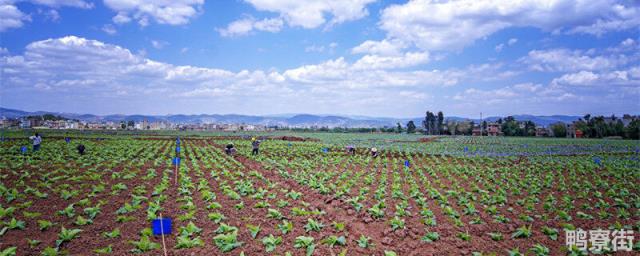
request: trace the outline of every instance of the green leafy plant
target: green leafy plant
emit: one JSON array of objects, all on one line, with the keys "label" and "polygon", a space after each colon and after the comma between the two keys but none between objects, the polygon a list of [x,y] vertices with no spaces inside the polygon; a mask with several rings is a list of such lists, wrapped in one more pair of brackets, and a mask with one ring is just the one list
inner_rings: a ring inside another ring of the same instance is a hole
[{"label": "green leafy plant", "polygon": [[531,225],[527,226],[524,226],[517,228],[515,232],[513,233],[511,237],[514,238],[527,238],[531,237],[532,233]]},{"label": "green leafy plant", "polygon": [[255,239],[260,231],[261,229],[259,225],[258,226],[250,224],[246,224],[246,226],[249,231],[252,238]]},{"label": "green leafy plant", "polygon": [[491,239],[494,241],[502,241],[504,238],[502,234],[503,233],[497,232],[492,232],[487,234],[491,237]]},{"label": "green leafy plant", "polygon": [[219,223],[227,218],[224,215],[224,214],[217,212],[213,212],[215,213],[210,213],[208,214],[208,218],[215,223]]},{"label": "green leafy plant", "polygon": [[541,244],[535,244],[530,250],[534,255],[539,256],[548,256],[550,253],[550,249]]},{"label": "green leafy plant", "polygon": [[314,238],[309,236],[297,236],[294,242],[294,247],[297,248],[302,248],[306,249],[306,254],[307,256],[311,256],[312,255],[314,250],[315,250]]},{"label": "green leafy plant", "polygon": [[286,234],[292,231],[293,227],[293,223],[286,220],[285,220],[281,223],[283,224],[278,224],[278,229],[284,234]]},{"label": "green leafy plant", "polygon": [[306,232],[317,231],[317,232],[321,230],[324,226],[325,225],[313,219],[309,218],[307,221],[307,223],[304,227],[304,228]]},{"label": "green leafy plant", "polygon": [[61,231],[58,235],[58,239],[56,241],[56,247],[59,248],[63,243],[68,242],[75,238],[82,230],[80,229],[67,229],[63,226],[62,225]]},{"label": "green leafy plant", "polygon": [[276,237],[271,234],[270,235],[263,238],[262,241],[263,245],[265,246],[266,252],[271,252],[275,250],[277,246],[278,245],[282,243],[282,237]]},{"label": "green leafy plant", "polygon": [[115,228],[115,229],[109,232],[105,232],[101,235],[106,238],[117,238],[121,236],[121,233],[119,228]]},{"label": "green leafy plant", "polygon": [[557,229],[548,227],[549,226],[544,226],[542,229],[542,233],[548,236],[551,240],[556,241],[558,237],[558,233],[559,233]]},{"label": "green leafy plant", "polygon": [[422,241],[430,243],[439,240],[440,237],[438,233],[436,232],[427,232],[421,239]]},{"label": "green leafy plant", "polygon": [[161,248],[160,244],[151,241],[148,235],[142,235],[138,241],[130,241],[130,242],[134,247],[135,248],[131,250],[131,252],[138,253],[144,253],[149,251],[156,250]]},{"label": "green leafy plant", "polygon": [[17,247],[8,247],[1,251],[0,252],[0,256],[14,256],[16,255]]},{"label": "green leafy plant", "polygon": [[177,237],[177,239],[175,247],[176,249],[191,248],[198,247],[202,247],[205,245],[204,244],[203,240],[197,237],[191,239],[188,235],[182,234]]},{"label": "green leafy plant", "polygon": [[40,230],[43,231],[47,230],[55,224],[50,221],[44,220],[38,220],[37,222]]},{"label": "green leafy plant", "polygon": [[243,243],[238,241],[237,238],[237,231],[233,232],[231,232],[223,234],[219,234],[214,237],[213,239],[214,243],[219,250],[223,252],[228,252],[236,248],[240,247]]},{"label": "green leafy plant", "polygon": [[94,252],[98,254],[111,254],[113,251],[112,245],[111,244],[106,247],[95,249]]},{"label": "green leafy plant", "polygon": [[333,247],[337,245],[343,246],[346,245],[346,238],[343,236],[338,237],[334,235],[332,235],[322,240],[322,243],[331,246],[329,247]]}]

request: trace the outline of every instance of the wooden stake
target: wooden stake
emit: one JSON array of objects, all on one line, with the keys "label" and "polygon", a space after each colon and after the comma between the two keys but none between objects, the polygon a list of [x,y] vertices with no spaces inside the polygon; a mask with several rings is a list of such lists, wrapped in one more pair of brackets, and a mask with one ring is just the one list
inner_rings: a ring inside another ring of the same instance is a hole
[{"label": "wooden stake", "polygon": [[160,218],[161,232],[163,248],[164,256],[167,256],[167,253],[165,240],[163,224],[163,219],[162,214],[160,214]]}]

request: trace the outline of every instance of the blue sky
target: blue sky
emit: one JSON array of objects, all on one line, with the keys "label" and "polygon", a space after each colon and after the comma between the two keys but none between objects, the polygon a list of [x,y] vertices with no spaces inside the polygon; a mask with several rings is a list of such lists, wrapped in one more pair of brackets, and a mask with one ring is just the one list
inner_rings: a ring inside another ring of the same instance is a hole
[{"label": "blue sky", "polygon": [[111,0],[97,1],[75,0],[0,0],[0,57],[2,68],[0,106],[19,109],[102,114],[165,114],[232,113],[257,115],[287,113],[337,114],[401,117],[421,116],[427,109],[459,116],[529,114],[640,114],[640,2],[629,0],[529,0],[517,1],[483,0],[432,1],[318,0],[251,0],[219,1],[189,0]]}]

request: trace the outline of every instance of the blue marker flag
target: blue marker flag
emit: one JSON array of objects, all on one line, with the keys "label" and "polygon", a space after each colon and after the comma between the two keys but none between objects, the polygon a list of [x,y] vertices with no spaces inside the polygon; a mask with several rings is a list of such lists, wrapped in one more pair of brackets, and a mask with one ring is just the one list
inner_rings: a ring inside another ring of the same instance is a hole
[{"label": "blue marker flag", "polygon": [[22,154],[26,154],[28,150],[29,149],[25,146],[22,146],[21,148],[21,152]]},{"label": "blue marker flag", "polygon": [[465,153],[469,151],[469,149],[466,145],[464,148],[464,151]]},{"label": "blue marker flag", "polygon": [[177,146],[176,149],[176,153],[180,153],[180,146]]},{"label": "blue marker flag", "polygon": [[71,139],[68,137],[65,138],[66,143],[70,143]]},{"label": "blue marker flag", "polygon": [[409,160],[405,160],[404,166],[405,165],[406,167],[410,167],[410,161]]},{"label": "blue marker flag", "polygon": [[328,148],[324,148],[321,150],[325,153],[329,152],[328,151]]},{"label": "blue marker flag", "polygon": [[152,227],[153,235],[167,235],[171,234],[172,230],[172,220],[169,218],[164,218],[160,219],[154,219],[152,222]]},{"label": "blue marker flag", "polygon": [[174,157],[173,160],[173,165],[179,165],[180,163],[180,159],[181,161],[180,157]]}]

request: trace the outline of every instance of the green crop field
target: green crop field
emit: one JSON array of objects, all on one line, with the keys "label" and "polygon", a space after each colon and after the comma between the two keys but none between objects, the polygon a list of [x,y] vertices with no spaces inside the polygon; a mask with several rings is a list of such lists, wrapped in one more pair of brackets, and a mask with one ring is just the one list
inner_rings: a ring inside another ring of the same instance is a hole
[{"label": "green crop field", "polygon": [[[276,132],[272,133],[86,133],[80,132],[62,133],[44,132],[42,150],[21,154],[21,147],[29,144],[20,131],[7,135],[11,139],[0,143],[0,255],[121,255],[126,254],[163,255],[162,237],[151,234],[151,221],[161,216],[172,219],[174,232],[164,237],[168,255],[510,255],[583,255],[584,251],[565,245],[566,232],[581,230],[626,230],[640,233],[640,144],[636,141],[619,140],[477,137],[428,137],[416,135],[309,133]],[[181,136],[177,185],[172,160],[176,154],[176,136]],[[251,155],[251,136],[262,138],[259,156]],[[617,251],[614,255],[635,255],[640,249],[640,239],[634,239],[631,252]],[[226,155],[222,149],[231,142],[238,150],[237,156]],[[87,155],[80,156],[75,149],[78,144],[86,145]],[[368,150],[377,147],[381,155],[373,159]],[[346,153],[347,144],[357,147],[354,156]]]}]

